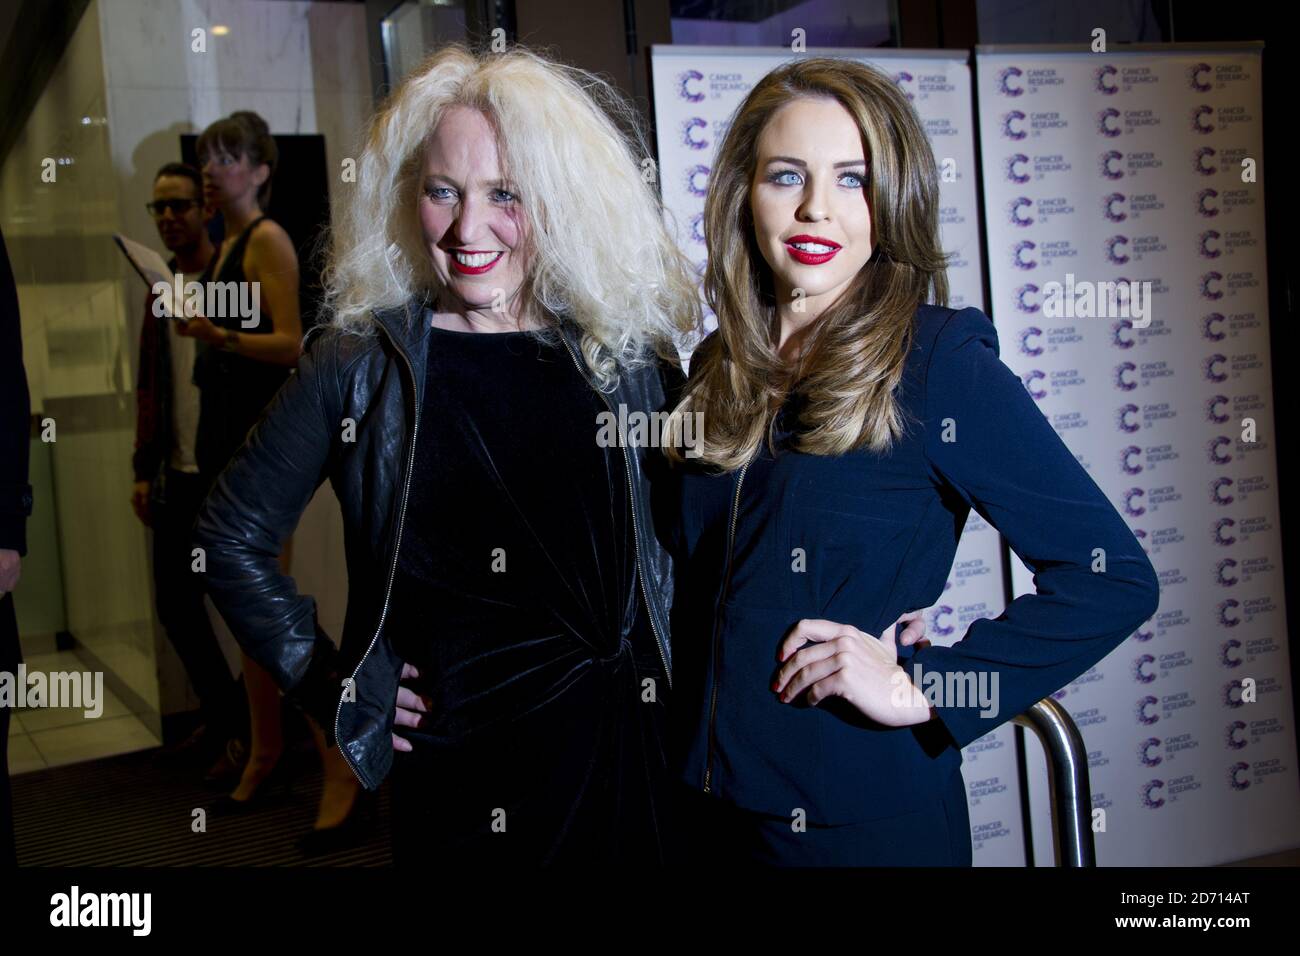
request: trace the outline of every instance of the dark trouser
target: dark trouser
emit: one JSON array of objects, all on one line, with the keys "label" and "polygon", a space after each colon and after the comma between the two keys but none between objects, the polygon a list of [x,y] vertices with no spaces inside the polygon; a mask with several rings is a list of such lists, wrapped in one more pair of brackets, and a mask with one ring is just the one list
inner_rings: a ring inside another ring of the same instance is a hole
[{"label": "dark trouser", "polygon": [[[8,738],[12,708],[0,705],[0,868],[16,866],[16,862],[12,810],[12,801],[8,768]],[[0,598],[0,671],[16,675],[18,664],[21,659],[13,595],[9,593]]]},{"label": "dark trouser", "polygon": [[151,503],[151,515],[154,534],[153,567],[158,614],[170,641],[181,659],[191,683],[200,699],[202,711],[209,730],[219,735],[214,740],[240,732],[247,716],[236,681],[233,677],[205,609],[201,575],[193,571],[192,530],[198,512],[210,488],[210,481],[201,475],[184,473],[168,468],[162,494]]},{"label": "dark trouser", "polygon": [[851,866],[971,866],[972,852],[965,786],[958,770],[941,793],[905,814],[862,822],[830,826],[807,823],[804,830],[795,830],[791,816],[774,816],[745,810],[682,783],[677,790],[677,816],[681,865],[742,865],[810,867]]}]

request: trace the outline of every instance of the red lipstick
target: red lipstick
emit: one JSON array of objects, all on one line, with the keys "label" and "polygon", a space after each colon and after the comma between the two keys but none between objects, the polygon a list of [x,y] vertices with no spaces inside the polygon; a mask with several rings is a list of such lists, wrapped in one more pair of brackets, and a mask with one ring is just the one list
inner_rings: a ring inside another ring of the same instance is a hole
[{"label": "red lipstick", "polygon": [[[483,274],[491,270],[500,260],[504,252],[496,250],[472,250],[457,249],[448,252],[448,258],[451,268],[461,275],[476,275]],[[457,252],[466,255],[474,255],[495,253],[495,257],[481,266],[471,266],[460,262],[456,256]]]},{"label": "red lipstick", "polygon": [[[807,265],[818,265],[829,261],[840,251],[841,245],[823,237],[799,234],[784,241],[788,252],[797,262]],[[795,248],[794,243],[805,244],[815,243],[830,248],[825,252],[811,252]]]}]

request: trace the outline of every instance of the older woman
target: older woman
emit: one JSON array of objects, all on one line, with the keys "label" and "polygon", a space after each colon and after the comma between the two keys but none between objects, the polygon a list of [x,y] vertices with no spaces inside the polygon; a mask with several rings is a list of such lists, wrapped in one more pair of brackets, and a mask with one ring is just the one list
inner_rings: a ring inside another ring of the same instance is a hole
[{"label": "older woman", "polygon": [[[524,863],[625,860],[653,862],[663,855],[664,708],[668,689],[670,568],[649,522],[650,449],[600,441],[602,412],[653,413],[669,403],[677,371],[673,338],[699,322],[689,270],[667,234],[653,187],[641,177],[641,151],[608,115],[632,115],[604,82],[522,50],[480,57],[452,46],[435,53],[402,83],[373,121],[326,271],[332,322],[312,336],[298,369],[217,483],[196,525],[209,588],[244,650],[329,729],[363,786],[373,790],[393,770],[394,850],[398,862]],[[299,594],[274,559],[317,487],[328,479],[342,502],[350,592],[340,651],[322,631],[312,597]],[[394,737],[400,679],[406,714],[424,712],[419,724]]]},{"label": "older woman", "polygon": [[[946,309],[945,258],[939,247],[937,173],[931,149],[913,108],[887,75],[852,61],[809,57],[779,68],[755,85],[734,115],[713,166],[705,208],[706,288],[720,328],[695,351],[680,412],[703,413],[703,442],[692,459],[669,447],[684,472],[672,545],[678,579],[673,616],[677,663],[674,712],[690,846],[704,858],[809,865],[969,865],[972,856],[960,749],[1075,678],[1122,642],[1155,608],[1159,590],[1154,570],[1129,529],[998,356],[994,327],[978,309]],[[959,535],[972,506],[1002,533],[1033,572],[1040,593],[1019,597],[996,620],[976,620],[956,645],[901,653],[890,623],[901,611],[933,605],[950,571]]]}]

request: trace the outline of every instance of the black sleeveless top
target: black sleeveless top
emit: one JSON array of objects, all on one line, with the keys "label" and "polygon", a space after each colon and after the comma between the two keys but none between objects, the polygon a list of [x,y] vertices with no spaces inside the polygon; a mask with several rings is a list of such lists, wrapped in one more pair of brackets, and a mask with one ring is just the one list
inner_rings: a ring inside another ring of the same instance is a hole
[{"label": "black sleeveless top", "polygon": [[[290,367],[261,361],[216,348],[199,342],[192,381],[201,389],[200,412],[194,453],[200,470],[210,481],[222,470],[242,444],[268,404],[290,373]],[[213,277],[217,256],[212,258],[198,282],[237,283],[227,300],[236,307],[218,310],[231,313],[206,316],[217,326],[238,331],[242,335],[271,334],[274,330],[270,315],[261,306],[260,289],[255,323],[239,314],[238,304],[250,305],[253,301],[243,267],[243,258],[252,230],[267,216],[260,216],[247,226],[235,240],[219,274]]]}]

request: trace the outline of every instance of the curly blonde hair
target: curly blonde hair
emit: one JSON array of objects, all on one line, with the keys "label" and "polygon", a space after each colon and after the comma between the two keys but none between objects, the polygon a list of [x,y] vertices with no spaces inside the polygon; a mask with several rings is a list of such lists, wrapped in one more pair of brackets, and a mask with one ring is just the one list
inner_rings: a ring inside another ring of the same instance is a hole
[{"label": "curly blonde hair", "polygon": [[371,119],[357,167],[357,180],[342,207],[323,269],[327,319],[335,326],[362,333],[374,330],[372,311],[403,306],[414,297],[437,301],[441,288],[422,237],[417,208],[427,143],[445,110],[456,105],[480,110],[495,129],[505,174],[517,193],[528,224],[528,263],[520,300],[535,302],[546,313],[570,317],[582,329],[582,352],[602,388],[612,388],[620,370],[645,362],[650,351],[675,359],[675,346],[701,325],[700,307],[689,265],[668,231],[648,158],[646,139],[637,110],[603,78],[521,47],[481,55],[455,43],[436,50],[402,81]]}]

